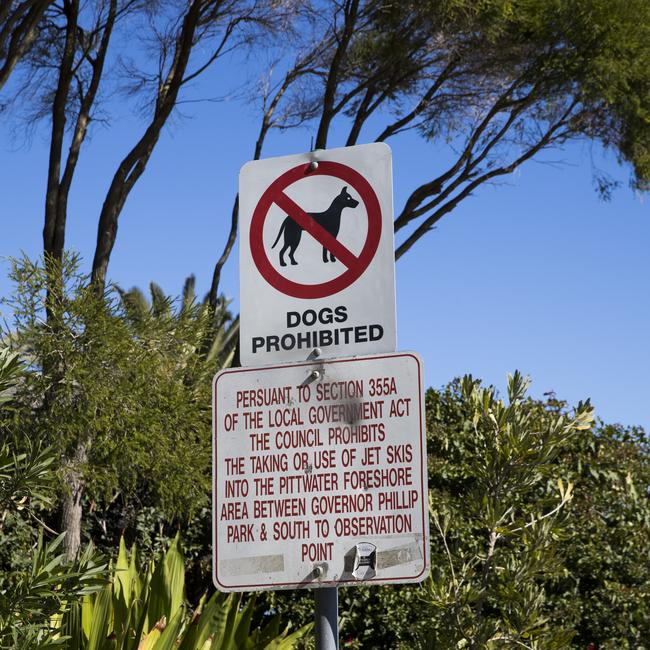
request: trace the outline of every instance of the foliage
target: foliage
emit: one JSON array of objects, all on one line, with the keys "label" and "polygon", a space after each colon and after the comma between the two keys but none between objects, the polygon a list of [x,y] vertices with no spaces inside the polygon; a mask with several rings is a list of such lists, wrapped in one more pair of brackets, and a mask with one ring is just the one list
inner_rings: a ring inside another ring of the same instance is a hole
[{"label": "foliage", "polygon": [[[436,68],[436,59],[447,62],[456,55],[458,60],[453,66],[453,77],[447,80],[449,92],[438,92],[422,113],[422,120],[418,126],[426,136],[442,135],[468,119],[472,110],[486,116],[493,100],[488,93],[508,90],[511,94],[502,99],[498,110],[506,113],[515,108],[522,109],[508,134],[510,138],[526,140],[526,121],[542,124],[560,106],[572,101],[576,105],[568,125],[570,133],[595,138],[616,149],[632,165],[636,186],[646,187],[650,177],[647,165],[648,147],[648,65],[650,61],[650,9],[644,0],[581,0],[572,3],[531,0],[518,3],[507,0],[490,0],[479,3],[460,0],[431,1],[385,5],[370,18],[368,29],[362,33],[352,52],[352,63],[359,61],[373,72],[388,59],[401,75],[401,85],[396,88],[405,97],[418,94],[429,73]],[[437,43],[427,56],[426,46],[437,29]],[[399,95],[388,101],[399,102]],[[351,68],[349,75],[360,74]]]},{"label": "foliage", "polygon": [[[499,578],[511,575],[505,590],[499,589],[486,597],[489,608],[483,618],[484,624],[509,605],[507,625],[525,623],[525,617],[512,617],[527,599],[532,599],[541,625],[526,638],[522,635],[512,647],[551,647],[547,633],[564,627],[568,637],[554,640],[563,647],[583,648],[592,643],[599,648],[643,648],[650,631],[646,605],[650,576],[645,552],[637,546],[650,535],[650,503],[647,490],[650,483],[650,459],[647,439],[641,431],[601,425],[597,429],[576,429],[561,444],[537,481],[537,488],[525,498],[528,505],[553,499],[566,501],[562,510],[540,522],[550,528],[550,535],[532,557],[545,571],[526,581],[526,556],[534,550],[525,536],[500,548],[501,540],[495,545]],[[484,534],[473,526],[473,513],[483,510],[473,483],[477,463],[483,462],[474,445],[473,411],[457,383],[440,392],[429,391],[427,397],[430,444],[430,488],[434,499],[438,499],[457,516],[450,519],[432,516],[432,566],[443,567],[439,587],[444,585],[444,574],[453,581],[446,543],[451,553],[458,581],[475,582],[476,578],[464,576],[465,566],[460,563],[477,545],[484,562],[490,549]],[[538,423],[565,416],[566,405],[551,397],[545,402],[525,401],[520,408],[528,413],[538,432],[543,430]],[[438,628],[446,635],[445,627],[460,605],[454,602],[452,609],[429,608],[427,615],[434,625],[425,626],[426,634]],[[534,476],[528,459],[521,467]],[[554,509],[549,502],[543,513],[552,513]],[[429,593],[432,597],[436,581],[434,575]],[[531,526],[539,535],[540,523]],[[509,647],[501,640],[495,647]]]},{"label": "foliage", "polygon": [[[40,506],[49,502],[47,492],[51,489],[54,477],[52,452],[30,444],[26,453],[17,453],[5,442],[0,448],[0,532],[4,539],[6,521],[12,516],[22,522],[29,531],[27,542],[35,535],[30,523],[37,521],[40,529],[35,550],[29,549],[32,556],[24,558],[22,565],[5,567],[0,582],[0,648],[24,649],[45,648],[55,643],[52,634],[52,617],[60,616],[74,599],[97,590],[102,586],[105,565],[101,565],[90,545],[74,565],[66,564],[59,548],[65,534],[58,535],[52,542],[45,543],[36,512]],[[10,399],[21,369],[16,355],[0,349],[0,403],[6,404]],[[27,523],[21,516],[25,514],[31,518]]]},{"label": "foliage", "polygon": [[569,514],[561,547],[564,558],[564,573],[549,591],[553,604],[550,616],[569,622],[576,631],[575,645],[582,648],[593,642],[601,650],[635,649],[640,650],[650,647],[650,612],[646,604],[650,601],[650,566],[647,549],[650,536],[650,440],[642,429],[603,424],[594,435],[581,435],[572,441],[564,462],[568,479],[575,483],[575,496],[568,509]]},{"label": "foliage", "polygon": [[[45,545],[41,531],[30,568],[22,571],[11,569],[0,587],[0,648],[33,650],[57,645],[74,649],[97,650],[108,648],[161,650],[180,649],[289,649],[310,630],[308,626],[290,634],[288,628],[281,632],[279,618],[275,617],[263,626],[253,626],[254,598],[243,605],[240,596],[215,594],[209,599],[204,595],[194,613],[188,612],[185,596],[185,567],[178,536],[157,563],[152,561],[145,570],[140,565],[137,551],[133,547],[130,561],[122,538],[117,560],[107,583],[105,578],[106,566],[99,563],[90,545],[75,564],[66,564],[63,554],[57,553],[65,534],[58,535],[53,542]],[[52,502],[46,492],[52,489],[54,458],[50,451],[32,447],[28,453],[14,453],[5,442],[0,449],[0,522],[4,522],[9,512],[25,512],[37,519],[36,508]],[[15,354],[3,349],[0,353],[0,400],[6,404],[12,396],[17,395],[16,384],[21,369]]]},{"label": "foliage", "polygon": [[199,508],[192,514],[182,514],[173,519],[169,519],[159,506],[151,505],[138,507],[134,505],[130,508],[116,507],[92,508],[87,497],[83,504],[85,514],[82,524],[83,539],[92,539],[93,543],[100,551],[110,555],[114,554],[123,536],[127,546],[136,546],[142,558],[162,554],[180,528],[183,536],[183,550],[185,562],[185,584],[187,597],[190,602],[197,602],[203,593],[211,588],[212,554],[212,512],[210,507]]},{"label": "foliage", "polygon": [[28,450],[20,453],[7,443],[3,443],[0,450],[0,589],[10,584],[12,571],[29,572],[33,545],[35,541],[34,525],[40,527],[44,524],[39,517],[44,509],[51,505],[52,501],[47,494],[57,485],[53,468],[54,457],[50,449],[44,449],[25,439],[23,447]]},{"label": "foliage", "polygon": [[194,612],[189,612],[185,597],[185,567],[178,535],[157,562],[152,560],[146,568],[140,565],[137,549],[133,546],[129,560],[124,539],[120,541],[119,552],[109,583],[100,593],[85,597],[74,605],[60,620],[60,631],[71,638],[67,646],[72,650],[102,650],[106,648],[119,648],[123,650],[168,650],[175,648],[182,650],[251,650],[265,648],[269,650],[288,650],[309,631],[309,626],[290,634],[288,628],[281,632],[279,618],[275,617],[263,627],[253,628],[254,597],[243,604],[240,595],[215,593],[209,598],[204,594]]},{"label": "foliage", "polygon": [[[650,617],[647,606],[650,589],[650,565],[647,560],[647,541],[650,537],[650,443],[643,430],[603,424],[585,429],[590,417],[586,404],[569,418],[566,405],[552,397],[543,402],[521,398],[526,382],[514,375],[509,406],[498,402],[493,389],[483,389],[469,379],[426,394],[431,520],[431,579],[422,586],[341,589],[340,595],[341,641],[348,648],[470,648],[572,647],[583,650],[591,644],[602,650],[644,649],[650,636]],[[312,616],[310,595],[280,592],[266,596],[273,607],[299,624]]]},{"label": "foliage", "polygon": [[[506,177],[528,161],[573,139],[590,140],[609,148],[630,169],[631,185],[640,192],[648,190],[650,177],[650,9],[647,0],[427,0],[395,2],[386,0],[194,0],[186,3],[109,0],[93,3],[34,0],[26,2],[5,1],[0,12],[0,87],[16,69],[1,106],[14,104],[31,128],[41,117],[51,120],[44,222],[44,251],[59,261],[64,250],[70,192],[74,192],[78,165],[94,125],[109,125],[120,109],[114,98],[118,92],[134,101],[145,123],[104,184],[108,188],[97,211],[98,228],[92,275],[96,286],[103,288],[123,209],[155,150],[163,130],[180,103],[200,99],[187,95],[204,73],[230,53],[241,71],[257,60],[253,101],[261,103],[259,128],[251,151],[259,159],[271,129],[311,128],[317,150],[333,143],[352,145],[362,141],[388,141],[412,130],[433,144],[430,164],[409,189],[394,225],[402,233],[395,256],[400,257],[431,230],[435,223],[484,186]],[[215,306],[221,270],[230,253],[236,236],[237,200],[218,207],[232,215],[224,249],[215,267],[210,299]],[[618,183],[596,171],[596,185],[606,197]],[[218,96],[232,96],[233,90],[217,80]],[[232,76],[240,96],[242,74]],[[206,91],[214,101],[214,78]],[[228,124],[217,116],[212,124]]]},{"label": "foliage", "polygon": [[[202,599],[194,614],[169,585],[192,580],[192,594],[204,586],[209,513],[206,507],[209,458],[209,376],[232,357],[233,326],[223,304],[215,316],[196,301],[189,281],[179,307],[153,284],[150,302],[141,292],[113,290],[100,299],[77,270],[75,259],[67,259],[62,273],[65,283],[56,312],[56,329],[42,319],[47,284],[43,269],[24,260],[13,269],[19,287],[14,306],[19,328],[8,337],[29,363],[20,379],[16,353],[0,352],[0,429],[4,438],[15,443],[0,450],[0,564],[12,569],[0,578],[0,638],[6,647],[32,647],[50,642],[49,625],[58,625],[60,642],[68,635],[88,645],[93,627],[83,626],[83,612],[101,612],[97,642],[120,630],[127,645],[135,639],[137,619],[153,643],[188,636],[218,611],[230,623],[257,626],[273,611],[298,627],[312,618],[311,594],[301,592],[265,594],[263,608],[219,595]],[[510,379],[507,404],[469,377],[426,395],[433,576],[423,587],[341,589],[341,637],[347,647],[583,648],[590,643],[604,650],[645,648],[650,637],[650,567],[647,561],[647,541],[650,537],[650,444],[643,430],[604,424],[591,429],[589,404],[579,405],[572,416],[553,396],[543,403],[525,398],[527,383],[518,373]],[[32,525],[52,503],[53,471],[75,442],[89,434],[87,503],[94,537],[103,528],[105,546],[115,543],[117,530],[124,528],[148,550],[162,549],[176,513],[192,525],[188,535],[191,574],[170,568],[181,554],[176,540],[162,561],[141,570],[135,550],[128,565],[124,541],[109,585],[100,593],[75,602],[75,596],[97,588],[102,571],[90,550],[76,566],[65,566],[57,550],[62,538],[49,545],[39,541],[34,559],[28,561],[28,549],[34,540]],[[192,515],[185,497],[189,476],[205,479],[195,492],[202,498]],[[119,565],[138,575],[127,606]],[[161,473],[149,457],[161,437],[162,463],[180,475]],[[41,438],[52,441],[55,452],[26,441]],[[148,600],[135,598],[136,583],[153,594]],[[182,447],[191,443],[205,454],[202,468],[199,455]],[[57,401],[49,400],[54,376],[57,380]],[[177,403],[186,419],[181,423],[172,411]],[[166,498],[176,490],[178,501]]]},{"label": "foliage", "polygon": [[[457,444],[465,455],[465,463],[453,466],[453,455],[443,454],[439,443],[451,443],[450,431],[432,439],[430,502],[432,533],[432,574],[427,590],[428,602],[438,611],[434,625],[423,624],[422,643],[425,647],[512,648],[525,646],[532,648],[563,648],[574,634],[557,620],[550,621],[545,613],[546,582],[561,571],[561,561],[557,554],[557,542],[566,525],[563,509],[572,497],[573,483],[564,483],[561,470],[555,461],[570,438],[591,425],[592,411],[589,403],[579,404],[572,419],[563,413],[549,412],[525,401],[527,382],[516,372],[508,381],[508,405],[496,398],[494,388],[481,388],[469,376],[462,381],[462,397],[468,418],[462,422],[467,434]],[[450,487],[457,498],[449,500]]]},{"label": "foliage", "polygon": [[[429,166],[408,193],[395,221],[395,232],[401,231],[395,257],[399,258],[432,229],[434,224],[485,185],[502,179],[546,150],[556,149],[573,139],[588,139],[610,148],[631,171],[631,184],[636,190],[647,191],[650,180],[650,7],[645,0],[579,0],[571,3],[558,0],[481,0],[421,0],[417,2],[390,2],[383,0],[350,0],[313,3],[315,11],[301,22],[299,47],[289,38],[284,53],[289,70],[266,89],[256,155],[270,128],[313,127],[316,148],[326,148],[335,136],[350,145],[365,141],[389,141],[410,130],[433,143]],[[616,184],[605,174],[595,173],[599,189],[606,197]]]},{"label": "foliage", "polygon": [[65,532],[46,545],[41,531],[29,572],[15,572],[8,580],[9,584],[0,596],[0,648],[27,649],[56,646],[55,620],[74,605],[75,599],[97,591],[103,584],[106,565],[99,564],[92,546],[88,546],[74,565],[66,563],[64,554],[59,551]]},{"label": "foliage", "polygon": [[[197,602],[203,592],[211,586],[212,558],[212,539],[213,525],[211,508],[207,507],[198,510],[183,521],[183,549],[185,560],[185,570],[186,591],[190,602]],[[167,520],[159,509],[151,506],[135,510],[132,524],[125,531],[124,535],[127,540],[131,539],[145,557],[161,553],[178,530],[178,522]],[[98,539],[104,531],[96,524],[100,518],[107,518],[111,514],[104,512],[93,515],[94,525],[88,536],[93,540]],[[119,529],[120,523],[125,523],[123,519],[111,524],[109,519],[107,534],[103,541],[107,548],[114,548],[111,532]]]},{"label": "foliage", "polygon": [[[189,285],[183,303],[179,306],[155,289],[156,298],[151,306],[136,302],[136,293],[111,290],[99,297],[78,269],[78,258],[67,256],[60,271],[64,281],[62,292],[49,297],[52,316],[45,321],[44,314],[48,279],[42,266],[24,259],[14,262],[12,277],[17,287],[11,303],[15,318],[15,329],[11,336],[13,346],[24,351],[30,361],[29,370],[16,393],[16,409],[10,421],[14,430],[50,444],[66,469],[72,467],[82,475],[92,510],[109,504],[123,509],[124,516],[131,517],[135,507],[156,504],[169,519],[181,513],[185,516],[207,503],[210,471],[210,389],[212,375],[232,358],[237,326],[232,327],[224,304],[215,311],[195,300]],[[84,448],[85,462],[75,451]]]}]

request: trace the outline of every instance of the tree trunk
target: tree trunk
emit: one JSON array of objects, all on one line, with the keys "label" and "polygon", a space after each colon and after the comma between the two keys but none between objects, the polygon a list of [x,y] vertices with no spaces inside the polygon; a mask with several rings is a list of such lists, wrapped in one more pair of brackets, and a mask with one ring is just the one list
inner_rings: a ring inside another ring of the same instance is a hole
[{"label": "tree trunk", "polygon": [[192,0],[176,36],[173,60],[159,88],[152,119],[141,138],[120,163],[115,173],[103,204],[99,219],[97,239],[91,274],[93,284],[99,295],[104,291],[109,260],[116,238],[119,218],[127,198],[133,187],[144,171],[158,141],[162,129],[175,106],[181,86],[187,81],[184,77],[192,50],[196,43],[195,37],[196,31],[200,24],[204,6],[201,0]]},{"label": "tree trunk", "polygon": [[72,457],[65,468],[63,477],[64,489],[62,498],[61,529],[67,533],[63,545],[67,561],[74,561],[78,557],[81,544],[82,500],[84,491],[83,466],[87,459],[87,445],[79,442]]}]

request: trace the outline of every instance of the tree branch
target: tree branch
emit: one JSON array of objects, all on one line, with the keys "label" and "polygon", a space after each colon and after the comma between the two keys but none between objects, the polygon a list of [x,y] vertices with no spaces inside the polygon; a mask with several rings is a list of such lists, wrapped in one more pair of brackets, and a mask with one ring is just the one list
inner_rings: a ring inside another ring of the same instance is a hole
[{"label": "tree branch", "polygon": [[119,216],[130,192],[138,179],[142,175],[160,135],[162,129],[173,109],[183,80],[194,43],[194,36],[198,26],[203,6],[202,0],[192,0],[183,21],[175,42],[173,60],[164,81],[159,88],[152,120],[140,139],[122,161],[115,173],[103,204],[99,220],[97,241],[92,268],[92,281],[99,292],[103,291],[109,259],[116,239]]},{"label": "tree branch", "polygon": [[4,59],[0,67],[0,90],[4,86],[18,62],[34,42],[38,32],[37,27],[47,8],[52,4],[54,0],[28,0],[20,4],[12,14],[9,13],[13,4],[11,0],[4,0],[0,9],[0,23],[2,27],[0,31],[0,54],[4,54]]},{"label": "tree branch", "polygon": [[551,125],[539,140],[520,156],[507,165],[496,168],[485,173],[466,185],[461,192],[441,206],[418,226],[418,227],[396,250],[395,256],[396,260],[409,250],[421,237],[429,231],[440,218],[454,209],[459,202],[471,194],[478,186],[499,176],[510,174],[523,163],[531,158],[552,142],[568,138],[568,133],[560,130],[567,124],[571,114],[578,102],[574,100],[558,121]]},{"label": "tree branch", "polygon": [[63,141],[67,119],[66,115],[69,91],[73,76],[73,69],[77,35],[79,0],[72,0],[66,4],[66,34],[63,54],[59,68],[59,77],[52,107],[52,128],[49,157],[45,207],[45,220],[43,234],[44,253],[51,255],[55,259],[59,259],[62,253],[57,236],[57,224],[59,197],[59,186]]},{"label": "tree branch", "polygon": [[[492,149],[504,136],[514,123],[516,119],[526,107],[522,104],[519,108],[514,109],[504,123],[490,139],[485,145],[479,155],[474,157],[471,149],[465,149],[459,160],[465,159],[465,164],[456,178],[443,189],[439,188],[435,198],[421,205],[417,208],[411,210],[408,219],[396,224],[395,230],[397,231],[413,220],[421,216],[442,203],[464,182],[469,180],[476,175],[478,166],[488,155]],[[458,169],[457,163],[453,168]]]},{"label": "tree branch", "polygon": [[191,81],[197,77],[215,62],[219,58],[226,43],[240,20],[234,20],[229,23],[226,29],[223,37],[220,43],[207,61],[196,70],[185,77],[181,83],[183,85]]},{"label": "tree branch", "polygon": [[68,199],[69,193],[82,144],[85,139],[91,119],[90,112],[94,104],[105,64],[105,60],[117,13],[117,0],[110,0],[108,14],[97,53],[94,57],[87,56],[92,66],[92,74],[88,89],[80,96],[80,106],[62,178],[58,189],[57,206],[57,216],[54,241],[55,253],[60,260],[64,246]]},{"label": "tree branch", "polygon": [[[445,183],[454,177],[470,159],[474,148],[487,128],[488,128],[495,116],[512,104],[509,100],[511,94],[521,80],[517,79],[496,99],[490,109],[469,138],[461,154],[453,165],[446,172],[429,182],[422,185],[412,192],[395,222],[395,230],[398,231],[415,218],[414,212],[423,201],[434,194],[440,193]],[[527,103],[521,98],[515,103],[521,103],[523,109]],[[526,102],[531,97],[527,94]]]},{"label": "tree branch", "polygon": [[[355,117],[346,142],[346,146],[352,146],[356,143],[361,131],[363,125],[371,111],[370,110],[370,105],[375,92],[375,90],[371,85],[367,89],[365,94],[357,109]],[[375,106],[379,105],[375,101]]]},{"label": "tree branch", "polygon": [[326,149],[328,135],[331,122],[335,114],[334,109],[334,103],[339,82],[339,77],[347,49],[354,34],[358,10],[359,0],[346,0],[344,7],[344,25],[328,71],[323,98],[321,117],[316,136],[315,149]]},{"label": "tree branch", "polygon": [[234,201],[231,214],[231,224],[229,234],[223,251],[215,266],[213,277],[209,294],[209,304],[212,309],[216,309],[218,298],[218,291],[222,269],[226,262],[232,250],[236,239],[238,220],[239,194],[237,194]]},{"label": "tree branch", "polygon": [[450,78],[458,60],[454,58],[447,63],[447,65],[419,101],[415,107],[408,113],[398,120],[386,127],[376,139],[375,142],[382,142],[401,131],[425,110],[434,96],[446,81]]},{"label": "tree branch", "polygon": [[[310,66],[318,49],[318,47],[303,58],[297,61],[293,67],[287,74],[263,114],[258,137],[256,141],[253,159],[258,160],[261,154],[266,136],[272,125],[272,117],[280,101],[293,82],[299,77],[310,72]],[[208,302],[212,309],[216,309],[218,298],[218,291],[222,269],[231,253],[236,237],[238,221],[239,198],[237,194],[234,201],[231,216],[231,225],[224,249],[214,268],[211,286],[208,296]]]}]

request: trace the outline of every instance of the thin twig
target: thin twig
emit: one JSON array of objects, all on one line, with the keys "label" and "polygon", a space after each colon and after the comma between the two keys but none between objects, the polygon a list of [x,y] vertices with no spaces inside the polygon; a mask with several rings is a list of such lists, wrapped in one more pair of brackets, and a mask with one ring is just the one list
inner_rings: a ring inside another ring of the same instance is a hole
[{"label": "thin twig", "polygon": [[510,530],[509,529],[509,533],[515,533],[521,531],[538,523],[547,518],[552,516],[558,512],[563,506],[571,500],[571,496],[567,497],[569,498],[563,497],[558,506],[549,512],[531,521],[523,526]]},{"label": "thin twig", "polygon": [[53,535],[57,536],[61,533],[59,533],[51,528],[49,526],[33,513],[33,511],[29,510],[29,513],[32,518],[48,532]]},{"label": "thin twig", "polygon": [[447,555],[454,584],[455,594],[457,596],[458,584],[455,573],[452,557],[446,539],[446,537],[440,525],[438,516],[435,514],[433,514],[434,521],[442,539],[445,550]]}]

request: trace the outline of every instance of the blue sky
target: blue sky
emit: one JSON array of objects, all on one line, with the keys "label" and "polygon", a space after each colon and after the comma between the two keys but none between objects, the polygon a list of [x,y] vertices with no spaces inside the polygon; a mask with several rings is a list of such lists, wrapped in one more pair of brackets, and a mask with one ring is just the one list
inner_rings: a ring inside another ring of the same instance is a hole
[{"label": "blue sky", "polygon": [[[417,350],[424,360],[427,385],[438,386],[467,372],[503,389],[506,374],[517,369],[531,376],[533,396],[552,390],[572,403],[591,396],[598,415],[607,421],[650,426],[649,396],[650,333],[650,216],[647,202],[627,188],[628,171],[619,167],[612,156],[587,143],[573,143],[562,151],[547,154],[544,162],[530,162],[500,185],[485,187],[440,221],[437,227],[397,263],[398,350]],[[178,293],[187,274],[196,273],[199,293],[207,292],[214,264],[224,245],[240,168],[252,155],[257,122],[254,106],[233,101],[184,105],[183,116],[167,127],[145,173],[130,196],[123,212],[109,270],[110,278],[122,286],[146,286],[153,279],[172,295]],[[47,155],[47,125],[38,126],[29,138],[5,114],[0,121],[0,257],[40,254]],[[97,127],[83,153],[70,204],[66,247],[81,252],[89,269],[95,245],[97,220],[103,197],[116,166],[140,132],[140,123],[125,104],[111,104],[111,128]],[[418,180],[426,180],[442,168],[438,149],[409,133],[389,142],[393,150],[395,206],[397,210]],[[296,131],[270,136],[264,157],[308,151],[310,132]],[[612,173],[624,183],[609,204],[600,201],[593,189],[593,165]],[[236,83],[237,69],[225,66],[212,72],[191,92],[196,96]],[[224,271],[222,290],[238,304],[238,257],[235,250]],[[10,292],[5,261],[0,263],[0,296]],[[343,145],[335,132],[329,146]],[[372,128],[359,141],[371,140]]]}]

